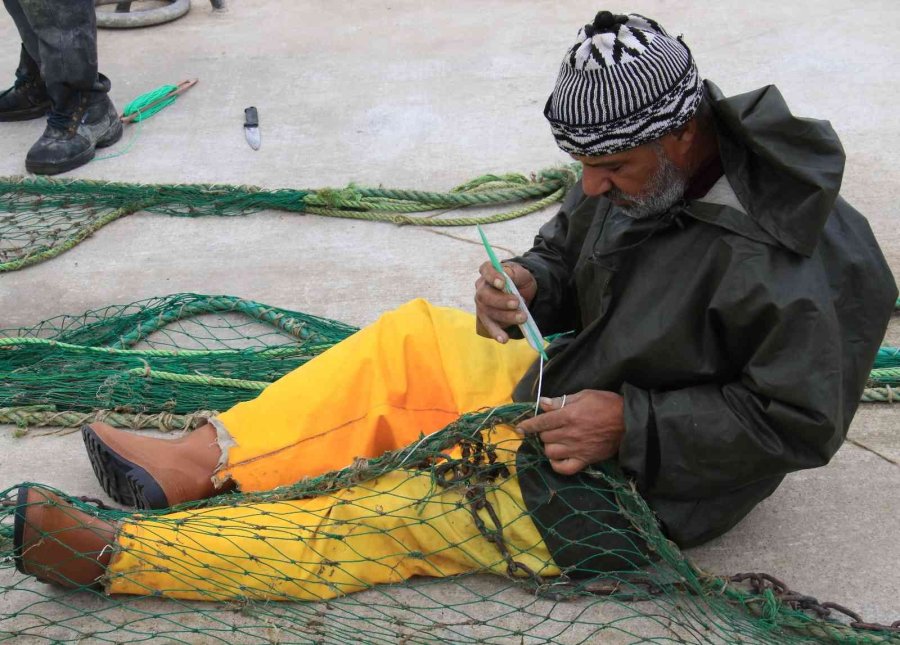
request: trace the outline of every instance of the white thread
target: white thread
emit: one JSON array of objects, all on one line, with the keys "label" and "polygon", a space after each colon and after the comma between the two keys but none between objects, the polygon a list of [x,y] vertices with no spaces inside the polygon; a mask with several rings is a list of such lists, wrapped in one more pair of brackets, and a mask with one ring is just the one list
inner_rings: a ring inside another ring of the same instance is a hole
[{"label": "white thread", "polygon": [[108,552],[114,551],[114,548],[112,544],[106,544],[101,550],[95,559],[99,562],[102,557]]},{"label": "white thread", "polygon": [[539,379],[537,391],[537,396],[535,406],[534,414],[537,415],[539,410],[539,404],[541,396],[542,384],[543,371],[544,367],[544,361],[542,353],[539,357]]},{"label": "white thread", "polygon": [[565,393],[562,398],[562,402],[560,408],[561,409],[565,406],[566,402],[566,398],[567,396]]},{"label": "white thread", "polygon": [[426,439],[435,433],[433,432],[423,436],[412,448],[408,450],[402,461],[394,468],[397,470],[399,470],[407,460]]},{"label": "white thread", "polygon": [[[427,438],[439,431],[437,430],[422,437],[412,448],[407,450],[407,453],[399,464],[394,469],[399,470],[407,460]],[[485,426],[496,410],[496,408],[492,408],[479,427],[479,430]]]}]

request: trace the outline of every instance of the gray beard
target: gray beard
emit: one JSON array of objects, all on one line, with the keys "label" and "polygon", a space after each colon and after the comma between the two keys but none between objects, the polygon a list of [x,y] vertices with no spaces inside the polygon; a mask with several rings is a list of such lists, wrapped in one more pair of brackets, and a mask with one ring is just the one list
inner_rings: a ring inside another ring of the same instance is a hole
[{"label": "gray beard", "polygon": [[659,163],[657,171],[650,179],[644,192],[635,196],[626,194],[616,188],[610,190],[604,195],[611,200],[628,201],[627,205],[617,207],[626,215],[635,219],[641,219],[660,214],[668,210],[682,198],[688,186],[688,177],[668,158],[661,146],[656,150]]}]

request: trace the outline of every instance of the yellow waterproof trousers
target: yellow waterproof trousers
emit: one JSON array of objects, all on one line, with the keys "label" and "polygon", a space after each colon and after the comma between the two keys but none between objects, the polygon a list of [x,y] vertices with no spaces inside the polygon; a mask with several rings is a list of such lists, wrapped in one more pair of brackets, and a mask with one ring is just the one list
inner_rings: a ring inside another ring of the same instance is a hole
[{"label": "yellow waterproof trousers", "polygon": [[[429,471],[399,469],[359,484],[307,499],[205,508],[160,516],[136,517],[122,525],[107,576],[108,593],[149,594],[200,600],[258,599],[291,600],[326,599],[383,583],[399,582],[415,575],[446,576],[475,571],[507,572],[508,560],[480,533],[461,491],[436,486]],[[536,355],[523,340],[502,345],[475,335],[472,315],[415,300],[392,312],[269,386],[256,400],[241,403],[216,419],[216,425],[228,435],[221,443],[225,462],[216,474],[216,481],[233,480],[244,493],[267,490],[345,467],[357,457],[370,458],[414,442],[472,410],[508,403],[514,386]],[[542,576],[560,574],[525,508],[515,473],[515,454],[521,438],[507,426],[497,426],[487,436],[512,474],[488,488],[485,498],[499,517],[504,541],[512,558]],[[482,509],[478,515],[492,529],[493,522]]]}]

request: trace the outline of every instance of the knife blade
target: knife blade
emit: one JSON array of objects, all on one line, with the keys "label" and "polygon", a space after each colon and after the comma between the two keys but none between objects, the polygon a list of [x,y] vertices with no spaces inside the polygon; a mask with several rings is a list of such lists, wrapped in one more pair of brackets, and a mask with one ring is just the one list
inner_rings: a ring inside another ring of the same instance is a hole
[{"label": "knife blade", "polygon": [[259,119],[257,109],[252,106],[245,109],[245,116],[244,131],[246,140],[252,149],[259,150],[261,143],[261,136],[259,128]]}]

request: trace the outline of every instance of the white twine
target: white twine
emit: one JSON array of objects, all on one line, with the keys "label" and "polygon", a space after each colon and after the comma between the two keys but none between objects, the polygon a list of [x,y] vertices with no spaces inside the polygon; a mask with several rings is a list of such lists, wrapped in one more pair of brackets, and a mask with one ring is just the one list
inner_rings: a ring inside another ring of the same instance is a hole
[{"label": "white twine", "polygon": [[542,383],[543,372],[544,366],[544,361],[542,353],[539,357],[540,362],[539,365],[539,379],[537,391],[537,396],[535,405],[534,414],[537,415],[539,410],[539,405],[541,397]]}]

